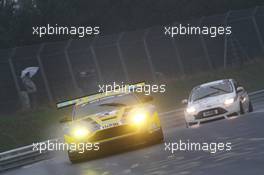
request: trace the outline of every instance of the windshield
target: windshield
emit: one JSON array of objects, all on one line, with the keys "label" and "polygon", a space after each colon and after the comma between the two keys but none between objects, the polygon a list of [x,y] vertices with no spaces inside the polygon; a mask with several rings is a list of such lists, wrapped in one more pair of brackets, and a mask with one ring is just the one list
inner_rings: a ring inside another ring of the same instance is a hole
[{"label": "windshield", "polygon": [[82,104],[75,107],[75,110],[73,115],[74,119],[78,119],[86,116],[102,112],[110,111],[115,109],[116,108],[124,106],[134,105],[138,103],[139,102],[136,96],[132,94],[127,94],[125,95],[121,95],[108,97],[89,103]]},{"label": "windshield", "polygon": [[191,101],[195,101],[209,97],[231,93],[233,90],[231,83],[228,81],[223,81],[223,82],[211,85],[205,86],[201,86],[194,89],[193,90],[191,96]]}]

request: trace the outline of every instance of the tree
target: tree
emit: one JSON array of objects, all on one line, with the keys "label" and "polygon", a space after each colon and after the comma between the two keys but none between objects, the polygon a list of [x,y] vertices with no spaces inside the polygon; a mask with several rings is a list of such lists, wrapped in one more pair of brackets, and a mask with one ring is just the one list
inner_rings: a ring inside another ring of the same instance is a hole
[{"label": "tree", "polygon": [[40,38],[32,35],[32,27],[37,26],[45,26],[48,24],[54,25],[56,24],[64,26],[92,26],[99,25],[105,35],[113,33],[117,33],[123,31],[140,29],[157,25],[163,25],[178,21],[182,21],[193,18],[197,18],[214,14],[224,13],[232,9],[250,8],[259,5],[264,5],[264,0],[204,0],[153,0],[102,0],[98,1],[90,0],[19,0],[19,5],[15,4],[10,0],[0,0],[0,48],[4,48],[25,45],[38,43],[47,41],[64,40],[69,38],[66,36],[54,37],[46,37]]}]

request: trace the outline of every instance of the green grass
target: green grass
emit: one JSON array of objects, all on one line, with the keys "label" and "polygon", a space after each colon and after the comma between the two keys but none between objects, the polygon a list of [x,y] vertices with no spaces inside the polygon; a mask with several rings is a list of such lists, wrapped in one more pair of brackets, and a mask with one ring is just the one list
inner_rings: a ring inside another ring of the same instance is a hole
[{"label": "green grass", "polygon": [[[1,137],[0,146],[0,152],[25,145],[32,144],[32,142],[42,141],[46,139],[51,138],[57,137],[59,132],[61,128],[59,121],[64,115],[70,115],[70,110],[65,109],[60,111],[53,109],[44,108],[33,112],[23,113],[18,113],[11,115],[0,115],[0,133]],[[191,88],[202,83],[219,79],[229,78],[233,78],[239,81],[249,92],[257,90],[264,88],[264,61],[256,61],[258,62],[248,64],[238,68],[229,68],[225,70],[215,70],[211,73],[206,72],[187,77],[183,79],[177,80],[170,80],[167,84],[166,88],[166,92],[162,94],[155,95],[157,104],[160,111],[163,111],[176,108],[181,107],[181,100],[188,97]]]},{"label": "green grass", "polygon": [[60,118],[64,116],[66,112],[64,111],[60,111],[52,109],[45,108],[40,110],[24,113],[18,113],[11,115],[2,115],[0,118],[0,131],[1,139],[0,143],[1,147],[0,146],[0,151],[2,151],[26,145],[32,144],[33,142],[42,141],[49,138],[53,138],[59,134],[57,134],[59,127],[59,122]]}]

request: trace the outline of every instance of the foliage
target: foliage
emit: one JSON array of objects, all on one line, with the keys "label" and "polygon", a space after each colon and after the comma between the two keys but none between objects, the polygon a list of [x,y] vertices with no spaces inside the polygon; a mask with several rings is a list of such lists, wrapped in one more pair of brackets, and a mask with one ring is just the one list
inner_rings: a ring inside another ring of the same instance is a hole
[{"label": "foliage", "polygon": [[84,0],[18,0],[18,4],[14,4],[11,0],[0,0],[0,48],[4,48],[31,44],[56,40],[64,40],[68,38],[64,37],[56,38],[52,37],[40,38],[32,35],[32,27],[49,24],[53,24],[73,26],[73,25],[80,26],[100,25],[104,34],[116,33],[121,31],[134,30],[148,27],[158,25],[171,23],[175,21],[180,21],[188,19],[220,13],[224,13],[229,10],[253,7],[257,5],[264,5],[263,0],[193,0],[163,0],[100,0],[100,1]]}]

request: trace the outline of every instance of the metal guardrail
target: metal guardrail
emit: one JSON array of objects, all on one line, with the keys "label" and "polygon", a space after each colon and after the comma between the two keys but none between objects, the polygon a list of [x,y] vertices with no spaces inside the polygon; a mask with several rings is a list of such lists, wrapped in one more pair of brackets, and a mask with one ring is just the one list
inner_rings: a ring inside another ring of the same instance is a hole
[{"label": "metal guardrail", "polygon": [[[43,152],[40,154],[37,150],[33,150],[33,145],[28,145],[30,146],[26,146],[12,150],[1,153],[0,154],[0,172],[3,171],[17,167],[33,163],[38,161],[43,160],[49,157],[48,151]],[[161,122],[163,126],[164,127],[169,128],[183,126],[185,122],[183,113],[184,109],[184,108],[174,110],[170,111],[161,113]],[[250,98],[253,104],[255,104],[264,101],[264,90],[260,90],[250,93],[249,94]],[[50,140],[50,141],[54,141],[58,139],[52,139],[54,140]],[[49,141],[44,141],[47,142]]]},{"label": "metal guardrail", "polygon": [[[34,149],[34,144],[22,147],[8,151],[1,153],[0,154],[0,172],[17,167],[18,167],[36,162],[42,160],[43,160],[49,157],[48,151],[47,150],[40,153],[39,150]],[[58,139],[54,139],[49,141],[52,142]],[[48,141],[45,141],[41,143],[47,143]]]},{"label": "metal guardrail", "polygon": [[161,123],[161,124],[163,127],[164,128],[180,127],[185,125],[184,114],[184,108],[179,108],[179,109],[166,112],[160,114],[161,118],[160,117]]},{"label": "metal guardrail", "polygon": [[260,90],[250,93],[249,94],[251,102],[254,104],[261,102],[263,102],[264,100],[264,89],[262,90]]}]

